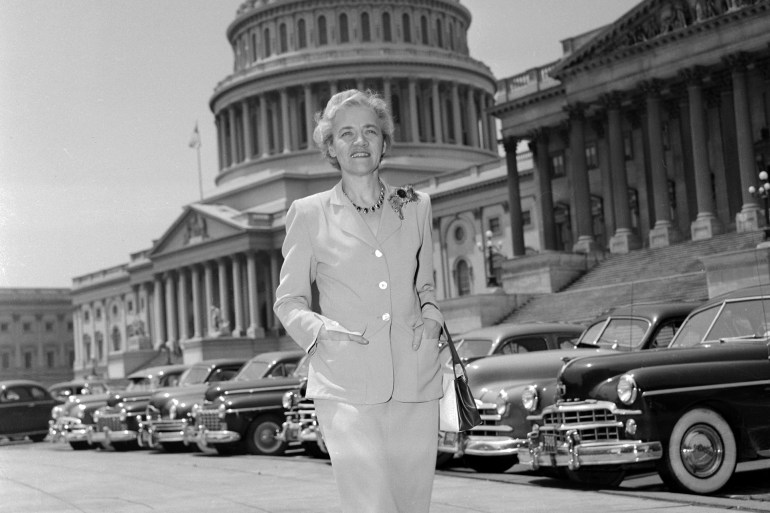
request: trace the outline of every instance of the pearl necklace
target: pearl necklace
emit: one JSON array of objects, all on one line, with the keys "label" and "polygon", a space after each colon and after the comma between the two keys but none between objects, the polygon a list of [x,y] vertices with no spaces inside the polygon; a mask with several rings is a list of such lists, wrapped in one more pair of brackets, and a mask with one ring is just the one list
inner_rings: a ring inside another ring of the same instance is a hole
[{"label": "pearl necklace", "polygon": [[368,213],[370,212],[374,213],[377,209],[381,208],[384,201],[384,197],[385,193],[384,186],[380,180],[380,192],[379,197],[377,201],[373,206],[369,207],[362,207],[357,205],[348,195],[344,188],[342,189],[343,193],[353,206],[358,212]]}]

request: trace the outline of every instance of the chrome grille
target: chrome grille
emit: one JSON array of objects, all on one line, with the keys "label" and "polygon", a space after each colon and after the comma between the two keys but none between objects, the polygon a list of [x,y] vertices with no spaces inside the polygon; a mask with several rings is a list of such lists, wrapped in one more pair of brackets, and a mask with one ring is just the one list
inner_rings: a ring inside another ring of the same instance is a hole
[{"label": "chrome grille", "polygon": [[571,431],[578,432],[581,442],[590,442],[620,440],[621,427],[614,413],[604,405],[584,404],[557,407],[543,413],[543,424],[541,428],[541,433],[553,435],[556,445],[568,443],[567,433]]},{"label": "chrome grille", "polygon": [[197,424],[204,426],[208,430],[220,430],[221,422],[217,410],[199,410],[197,417]]},{"label": "chrome grille", "polygon": [[501,431],[510,432],[510,427],[501,425],[501,416],[497,411],[497,406],[492,403],[484,403],[479,405],[477,404],[477,408],[481,418],[481,424],[473,428],[472,431],[474,435],[487,436],[501,436]]},{"label": "chrome grille", "polygon": [[185,429],[187,422],[184,418],[179,420],[161,420],[153,422],[153,428],[157,431],[180,431]]},{"label": "chrome grille", "polygon": [[585,423],[602,422],[615,422],[615,414],[604,408],[599,409],[561,410],[554,411],[543,415],[544,424],[551,425],[581,424]]},{"label": "chrome grille", "polygon": [[121,421],[118,415],[101,415],[96,423],[97,431],[102,431],[106,428],[112,431],[121,431],[127,429],[125,423]]}]

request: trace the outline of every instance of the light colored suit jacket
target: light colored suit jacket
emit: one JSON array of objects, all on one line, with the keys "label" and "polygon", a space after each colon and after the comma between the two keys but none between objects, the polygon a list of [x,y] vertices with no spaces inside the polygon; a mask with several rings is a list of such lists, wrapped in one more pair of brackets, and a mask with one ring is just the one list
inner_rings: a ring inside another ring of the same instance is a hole
[{"label": "light colored suit jacket", "polygon": [[[400,219],[387,200],[396,188],[385,185],[386,200],[382,208],[380,225],[376,237],[345,196],[340,181],[333,189],[294,201],[287,213],[282,266],[274,310],[290,336],[311,355],[307,391],[307,397],[342,400],[353,403],[375,404],[394,399],[407,402],[418,402],[439,398],[442,394],[442,382],[438,357],[438,340],[422,340],[419,350],[412,349],[413,338],[421,336],[424,317],[443,323],[443,318],[437,308],[433,274],[431,205],[429,195],[417,192],[419,201],[406,203],[402,209],[404,220]],[[328,330],[347,331],[362,334],[370,343],[343,342],[317,339],[322,325]],[[314,280],[318,288],[320,312],[311,311],[311,284]]]}]

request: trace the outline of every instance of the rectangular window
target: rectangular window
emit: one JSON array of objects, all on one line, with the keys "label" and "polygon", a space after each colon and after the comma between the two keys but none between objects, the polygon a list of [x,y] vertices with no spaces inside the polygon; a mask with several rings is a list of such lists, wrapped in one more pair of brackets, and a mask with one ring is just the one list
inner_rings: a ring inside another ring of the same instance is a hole
[{"label": "rectangular window", "polygon": [[54,326],[53,322],[46,322],[45,325],[45,331],[48,332],[53,332],[54,330]]},{"label": "rectangular window", "polygon": [[624,144],[624,152],[625,160],[632,160],[634,155],[633,148],[633,139],[631,133],[625,133],[623,138]]},{"label": "rectangular window", "polygon": [[0,332],[7,332],[9,328],[9,327],[8,323],[7,323],[3,322],[5,323],[0,323]]},{"label": "rectangular window", "polygon": [[526,210],[522,211],[522,218],[523,226],[528,227],[526,226],[531,226],[532,222],[531,211],[529,210]]},{"label": "rectangular window", "polygon": [[30,323],[25,323],[27,322],[23,323],[22,328],[25,333],[33,331]]},{"label": "rectangular window", "polygon": [[33,356],[31,352],[28,352],[24,353],[24,369],[28,369],[32,368],[32,364]]},{"label": "rectangular window", "polygon": [[495,235],[500,235],[501,233],[501,227],[500,218],[498,217],[492,217],[494,218],[489,218],[488,223],[488,229]]},{"label": "rectangular window", "polygon": [[553,178],[565,176],[565,172],[564,153],[562,152],[551,155],[551,161],[553,174]]},{"label": "rectangular window", "polygon": [[2,368],[5,369],[9,369],[10,367],[10,354],[8,353],[3,353],[2,356]]},{"label": "rectangular window", "polygon": [[595,169],[599,167],[598,160],[597,148],[595,143],[592,143],[585,147],[586,167],[588,169]]},{"label": "rectangular window", "polygon": [[46,359],[47,367],[50,368],[54,368],[55,366],[55,353],[52,351],[48,351],[46,354]]}]

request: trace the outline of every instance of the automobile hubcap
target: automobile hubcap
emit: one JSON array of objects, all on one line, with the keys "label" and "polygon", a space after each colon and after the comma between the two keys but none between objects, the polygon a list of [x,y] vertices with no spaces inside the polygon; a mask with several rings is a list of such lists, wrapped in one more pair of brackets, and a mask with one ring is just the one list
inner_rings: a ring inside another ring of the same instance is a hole
[{"label": "automobile hubcap", "polygon": [[281,443],[276,438],[277,426],[271,423],[267,423],[260,428],[256,433],[257,441],[257,445],[264,450],[271,450]]},{"label": "automobile hubcap", "polygon": [[694,425],[683,435],[680,451],[682,462],[690,474],[700,478],[705,478],[715,473],[722,464],[724,457],[724,449],[721,438],[716,430],[709,425]]}]

